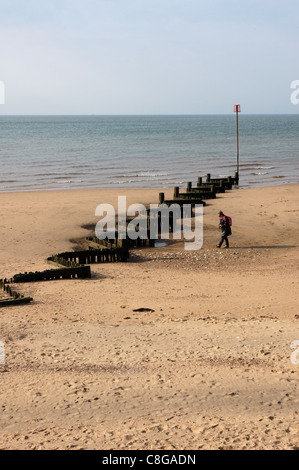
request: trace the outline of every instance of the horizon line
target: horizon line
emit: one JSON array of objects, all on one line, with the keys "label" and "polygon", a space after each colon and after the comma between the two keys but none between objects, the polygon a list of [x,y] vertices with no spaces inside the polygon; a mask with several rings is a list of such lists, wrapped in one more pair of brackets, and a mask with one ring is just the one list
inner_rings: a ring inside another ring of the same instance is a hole
[{"label": "horizon line", "polygon": [[[0,118],[5,117],[122,117],[139,116],[143,117],[152,116],[154,117],[159,116],[192,116],[230,116],[236,114],[233,110],[231,113],[147,113],[135,113],[105,114],[97,114],[93,113],[87,114],[28,114],[0,114]],[[295,116],[299,114],[295,113],[245,113],[241,111],[240,114],[244,116]]]}]

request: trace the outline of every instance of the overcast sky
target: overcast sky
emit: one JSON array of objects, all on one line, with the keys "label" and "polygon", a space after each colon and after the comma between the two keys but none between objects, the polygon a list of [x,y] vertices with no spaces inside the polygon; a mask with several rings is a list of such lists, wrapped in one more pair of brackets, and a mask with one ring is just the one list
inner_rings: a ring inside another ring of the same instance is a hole
[{"label": "overcast sky", "polygon": [[5,85],[5,104],[0,105],[0,114],[230,114],[234,104],[241,104],[244,114],[298,113],[299,106],[291,103],[291,82],[299,79],[299,0],[0,0],[0,79]]}]

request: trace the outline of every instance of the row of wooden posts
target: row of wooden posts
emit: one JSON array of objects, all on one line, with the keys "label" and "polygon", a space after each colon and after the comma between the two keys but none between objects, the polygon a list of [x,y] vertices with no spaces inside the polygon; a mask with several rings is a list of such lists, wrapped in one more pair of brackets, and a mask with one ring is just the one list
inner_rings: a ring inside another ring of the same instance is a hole
[{"label": "row of wooden posts", "polygon": [[90,264],[95,264],[108,262],[127,261],[128,257],[128,249],[118,248],[111,248],[93,249],[78,251],[60,253],[47,258],[46,263],[64,266],[63,268],[51,269],[41,271],[20,273],[16,275],[9,281],[13,283],[19,283],[65,279],[79,279],[90,278],[91,276]]},{"label": "row of wooden posts", "polygon": [[88,264],[96,264],[110,262],[116,262],[118,261],[123,262],[127,261],[129,255],[127,247],[115,247],[111,245],[109,248],[104,248],[100,249],[99,246],[95,249],[77,251],[60,253],[60,254],[50,257],[46,260],[49,262],[54,262],[63,265],[67,267],[73,267],[80,266]]},{"label": "row of wooden posts", "polygon": [[238,185],[239,181],[238,173],[236,171],[234,177],[230,176],[222,178],[211,178],[211,174],[206,174],[206,181],[201,177],[198,178],[196,186],[193,186],[192,182],[187,182],[186,192],[180,192],[180,187],[174,187],[173,200],[165,200],[165,193],[159,193],[159,203],[168,205],[177,204],[182,206],[187,203],[186,199],[193,207],[198,204],[206,205],[205,200],[216,198],[217,194],[223,193],[227,190],[231,190],[234,185]]},{"label": "row of wooden posts", "polygon": [[91,271],[90,264],[109,262],[123,262],[127,261],[129,254],[128,248],[124,243],[124,247],[115,247],[109,248],[103,247],[100,249],[98,244],[97,249],[92,249],[79,251],[59,253],[48,258],[46,263],[63,266],[63,268],[50,269],[42,271],[20,273],[15,275],[9,279],[0,279],[0,287],[9,297],[0,300],[0,307],[29,303],[33,300],[31,297],[26,297],[13,289],[11,285],[13,284],[44,281],[67,279],[82,279],[91,278]]},{"label": "row of wooden posts", "polygon": [[27,304],[33,300],[31,297],[26,297],[22,294],[13,289],[10,284],[11,280],[4,279],[0,279],[0,290],[1,290],[6,293],[9,297],[1,299],[0,300],[0,307],[8,306],[13,305]]}]

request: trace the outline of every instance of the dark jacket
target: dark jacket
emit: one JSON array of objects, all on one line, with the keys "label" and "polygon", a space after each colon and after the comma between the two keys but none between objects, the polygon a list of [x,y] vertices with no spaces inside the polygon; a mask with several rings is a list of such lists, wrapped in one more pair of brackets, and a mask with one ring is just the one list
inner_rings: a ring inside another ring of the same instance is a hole
[{"label": "dark jacket", "polygon": [[229,223],[229,219],[224,215],[222,219],[221,217],[220,224],[223,235],[224,233],[227,236],[231,235],[231,228]]}]

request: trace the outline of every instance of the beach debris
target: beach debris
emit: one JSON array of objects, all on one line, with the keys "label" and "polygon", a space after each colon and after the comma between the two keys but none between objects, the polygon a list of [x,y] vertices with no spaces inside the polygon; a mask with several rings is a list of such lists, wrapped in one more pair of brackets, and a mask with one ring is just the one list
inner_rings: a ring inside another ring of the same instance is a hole
[{"label": "beach debris", "polygon": [[133,312],[142,312],[153,313],[156,311],[150,308],[146,308],[142,307],[143,308],[134,309]]}]

